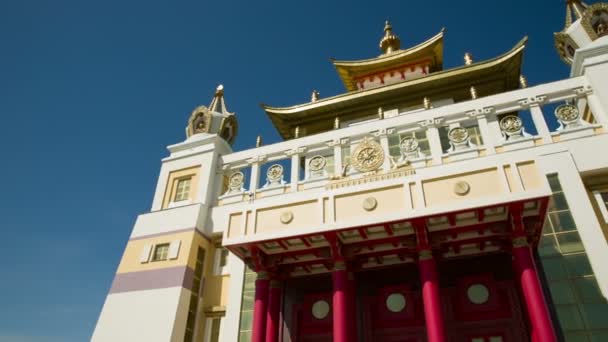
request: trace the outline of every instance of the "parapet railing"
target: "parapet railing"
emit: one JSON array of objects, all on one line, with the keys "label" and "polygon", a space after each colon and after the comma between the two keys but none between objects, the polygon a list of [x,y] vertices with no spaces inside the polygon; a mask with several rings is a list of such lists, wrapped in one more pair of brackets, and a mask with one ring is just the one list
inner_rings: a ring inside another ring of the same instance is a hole
[{"label": "parapet railing", "polygon": [[[434,108],[422,109],[404,112],[390,118],[380,119],[353,126],[233,153],[222,157],[220,172],[225,175],[225,183],[218,197],[219,205],[326,186],[330,182],[343,178],[356,178],[375,170],[388,171],[406,166],[416,168],[440,165],[459,160],[554,143],[568,139],[597,134],[608,127],[608,117],[592,88],[583,77],[577,77]],[[554,117],[542,112],[554,109]]]}]

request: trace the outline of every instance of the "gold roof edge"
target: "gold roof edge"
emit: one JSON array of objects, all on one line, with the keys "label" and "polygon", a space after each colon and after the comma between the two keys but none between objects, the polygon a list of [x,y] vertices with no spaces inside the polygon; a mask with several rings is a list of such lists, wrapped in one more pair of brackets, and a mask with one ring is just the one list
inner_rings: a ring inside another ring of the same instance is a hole
[{"label": "gold roof edge", "polygon": [[422,78],[387,85],[375,88],[368,89],[355,92],[348,92],[336,95],[331,97],[320,99],[314,102],[310,102],[287,107],[273,107],[262,103],[260,105],[269,116],[294,113],[306,110],[325,106],[337,102],[370,95],[388,90],[396,89],[407,86],[410,84],[423,82],[430,78],[444,77],[463,69],[469,69],[474,70],[495,65],[508,60],[520,53],[525,47],[528,40],[528,36],[524,36],[518,43],[505,53],[490,59],[450,69],[439,71]]},{"label": "gold roof edge", "polygon": [[347,60],[337,60],[331,57],[330,60],[335,67],[342,66],[346,67],[353,66],[376,64],[377,63],[389,61],[396,60],[405,56],[423,49],[431,45],[439,40],[443,39],[445,31],[445,28],[442,28],[439,33],[428,39],[412,47],[389,54],[386,54],[371,58],[367,59],[349,61]]}]

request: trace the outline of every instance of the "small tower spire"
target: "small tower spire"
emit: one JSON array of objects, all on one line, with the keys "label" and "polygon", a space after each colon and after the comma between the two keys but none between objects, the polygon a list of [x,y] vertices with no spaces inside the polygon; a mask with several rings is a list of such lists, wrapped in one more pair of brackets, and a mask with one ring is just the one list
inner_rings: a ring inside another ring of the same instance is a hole
[{"label": "small tower spire", "polygon": [[582,18],[584,12],[587,8],[589,6],[580,0],[566,0],[566,17],[564,30],[571,26],[573,22],[577,20]]},{"label": "small tower spire", "polygon": [[228,112],[225,102],[224,97],[224,88],[222,84],[221,84],[217,86],[215,94],[209,106],[209,110],[215,112],[222,114],[231,115],[235,114],[233,113]]},{"label": "small tower spire", "polygon": [[384,31],[384,35],[380,42],[380,48],[384,54],[388,54],[400,50],[400,40],[398,36],[394,34],[392,30],[392,26],[388,20],[385,23]]}]

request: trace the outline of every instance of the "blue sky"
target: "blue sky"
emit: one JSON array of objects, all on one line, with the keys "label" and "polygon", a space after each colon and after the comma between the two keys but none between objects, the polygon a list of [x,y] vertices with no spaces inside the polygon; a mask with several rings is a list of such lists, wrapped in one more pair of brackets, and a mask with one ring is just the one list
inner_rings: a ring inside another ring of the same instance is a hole
[{"label": "blue sky", "polygon": [[323,97],[345,92],[328,58],[358,59],[376,56],[385,18],[389,18],[404,47],[417,44],[446,27],[444,68],[461,66],[464,52],[471,51],[476,60],[488,59],[508,50],[526,34],[531,38],[525,53],[523,69],[531,85],[568,77],[569,68],[561,62],[553,48],[552,32],[561,30],[564,20],[564,1],[361,1],[83,1],[1,0],[0,5],[0,127],[0,223],[3,263],[0,285],[0,341],[87,341],[90,337],[137,214],[149,211],[162,157],[168,155],[164,146],[182,141],[187,118],[196,105],[208,105],[217,84],[224,83],[228,110],[236,112],[241,126],[234,150],[252,148],[259,133],[267,144],[280,140],[258,104],[262,102],[281,107],[309,101],[311,89],[318,89]]}]

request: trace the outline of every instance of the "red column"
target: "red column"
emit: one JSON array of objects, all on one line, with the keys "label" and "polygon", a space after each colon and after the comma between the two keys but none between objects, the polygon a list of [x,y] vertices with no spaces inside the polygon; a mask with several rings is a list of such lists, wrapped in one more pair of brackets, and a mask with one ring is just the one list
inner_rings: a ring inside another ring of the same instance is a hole
[{"label": "red column", "polygon": [[259,272],[255,284],[255,297],[253,318],[252,331],[252,342],[264,342],[265,338],[266,319],[268,303],[269,285],[268,276],[266,272]]},{"label": "red column", "polygon": [[344,261],[337,261],[335,264],[335,268],[332,273],[333,289],[333,342],[350,342],[348,338],[348,314],[347,310],[348,308],[347,299],[349,290],[348,277]]},{"label": "red column", "polygon": [[358,341],[357,321],[356,288],[356,284],[354,274],[353,272],[348,272],[348,289],[347,308],[348,316],[347,320],[349,337],[348,335],[348,341]]},{"label": "red column", "polygon": [[435,261],[433,258],[431,250],[420,250],[419,262],[418,263],[420,274],[426,327],[427,331],[427,337],[429,342],[445,342],[446,340],[441,304],[439,284]]},{"label": "red column", "polygon": [[529,247],[526,237],[517,237],[513,239],[513,263],[516,273],[526,305],[532,329],[532,335],[535,340],[546,342],[552,342],[557,340],[548,309],[537,273],[530,247]]},{"label": "red column", "polygon": [[281,283],[279,280],[273,279],[270,283],[267,313],[266,320],[266,342],[278,342],[279,322],[280,308],[282,292]]}]

